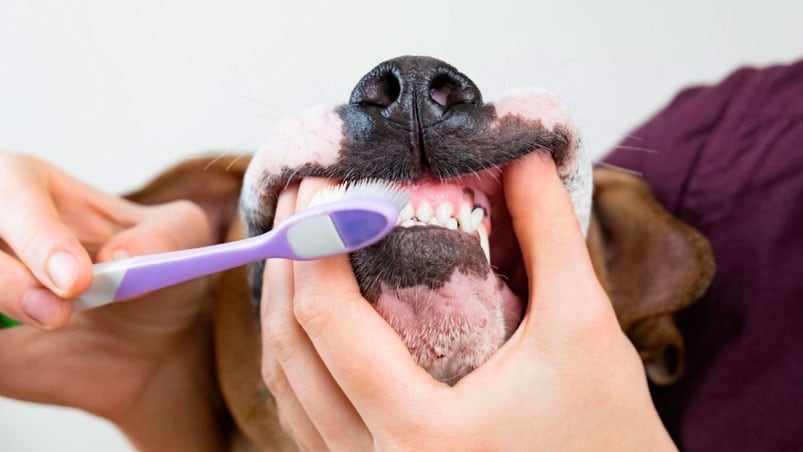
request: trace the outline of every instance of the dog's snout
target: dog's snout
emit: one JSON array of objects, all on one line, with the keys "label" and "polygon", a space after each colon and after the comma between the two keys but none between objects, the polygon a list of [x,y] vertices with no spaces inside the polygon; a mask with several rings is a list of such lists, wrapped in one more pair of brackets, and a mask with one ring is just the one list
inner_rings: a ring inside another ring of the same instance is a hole
[{"label": "dog's snout", "polygon": [[359,80],[352,92],[348,104],[341,106],[338,112],[343,121],[344,143],[342,153],[346,160],[362,167],[364,177],[378,177],[394,180],[414,181],[423,177],[447,178],[487,168],[496,164],[492,152],[476,155],[464,152],[456,153],[455,148],[463,149],[484,133],[495,118],[494,106],[483,103],[480,91],[468,77],[449,64],[434,58],[423,56],[403,56],[380,63]]},{"label": "dog's snout", "polygon": [[472,81],[460,73],[450,68],[442,68],[439,72],[433,79],[429,87],[429,98],[447,110],[455,105],[466,103],[474,104],[478,102],[481,96],[479,91]]},{"label": "dog's snout", "polygon": [[461,104],[481,104],[481,94],[475,84],[467,77],[445,62],[430,57],[406,56],[386,61],[375,67],[358,82],[351,95],[350,104],[368,108],[379,108],[384,117],[400,123],[410,123],[414,126],[427,126],[441,119],[454,107]]},{"label": "dog's snout", "polygon": [[401,93],[402,81],[398,68],[388,64],[384,64],[379,66],[364,76],[358,83],[351,95],[351,103],[366,106],[370,106],[382,108],[386,108],[397,102]]}]

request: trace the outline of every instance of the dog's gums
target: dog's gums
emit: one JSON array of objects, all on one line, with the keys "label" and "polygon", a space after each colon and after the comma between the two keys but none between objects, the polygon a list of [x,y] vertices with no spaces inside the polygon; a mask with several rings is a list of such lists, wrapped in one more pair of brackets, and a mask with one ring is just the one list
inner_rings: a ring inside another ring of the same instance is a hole
[{"label": "dog's gums", "polygon": [[[402,210],[397,228],[380,243],[351,254],[351,262],[362,293],[402,339],[416,361],[438,380],[452,384],[488,359],[514,331],[521,320],[528,295],[527,279],[502,189],[505,165],[531,152],[545,152],[555,160],[560,175],[572,199],[581,226],[587,228],[591,199],[591,167],[565,109],[547,91],[521,90],[484,104],[479,91],[465,75],[443,62],[427,57],[402,57],[380,64],[359,82],[347,105],[307,111],[278,125],[255,156],[245,176],[241,208],[250,236],[264,232],[272,226],[277,197],[283,188],[311,175],[339,181],[378,177],[406,185],[412,192],[410,204]],[[263,264],[251,268],[251,287],[253,302],[270,302],[270,292],[261,297]]]}]

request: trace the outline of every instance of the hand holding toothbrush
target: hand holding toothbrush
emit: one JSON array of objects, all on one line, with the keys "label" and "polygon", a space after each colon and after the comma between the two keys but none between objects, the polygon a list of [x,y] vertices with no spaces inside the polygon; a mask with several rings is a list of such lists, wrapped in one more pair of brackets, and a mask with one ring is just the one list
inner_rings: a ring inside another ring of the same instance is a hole
[{"label": "hand holding toothbrush", "polygon": [[[96,190],[45,162],[26,155],[0,152],[0,273],[0,311],[37,328],[0,328],[0,395],[17,399],[76,407],[108,419],[120,427],[137,447],[191,448],[195,450],[220,450],[214,387],[206,348],[211,336],[204,305],[197,302],[209,283],[204,278],[147,295],[131,303],[122,303],[75,315],[69,325],[73,298],[89,286],[93,260],[104,261],[127,255],[132,256],[209,245],[212,239],[208,217],[199,206],[186,201],[146,207]],[[157,409],[164,415],[158,423],[146,416]]]},{"label": "hand holding toothbrush", "polygon": [[103,261],[152,252],[209,243],[211,239],[206,217],[199,207],[189,202],[179,202],[153,207],[141,206],[94,189],[46,163],[33,157],[0,151],[0,267],[3,278],[0,293],[0,311],[24,323],[43,329],[58,329],[65,325],[71,313],[71,299],[85,290],[91,282],[92,261]]}]

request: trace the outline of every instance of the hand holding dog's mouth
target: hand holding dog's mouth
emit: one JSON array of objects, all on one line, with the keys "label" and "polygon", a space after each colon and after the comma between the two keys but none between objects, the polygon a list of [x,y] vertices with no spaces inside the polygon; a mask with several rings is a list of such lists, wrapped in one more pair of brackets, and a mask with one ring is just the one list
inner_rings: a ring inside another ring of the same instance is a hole
[{"label": "hand holding dog's mouth", "polygon": [[[647,444],[672,446],[649,399],[644,374],[636,353],[619,328],[610,303],[593,272],[581,230],[569,198],[550,159],[536,153],[509,165],[502,183],[510,189],[506,201],[527,271],[530,290],[529,302],[522,324],[509,341],[486,362],[452,387],[436,381],[415,362],[401,339],[363,298],[348,259],[342,256],[309,262],[268,261],[264,277],[265,291],[272,288],[270,300],[262,302],[263,338],[263,376],[277,403],[283,423],[303,449],[362,449],[366,448],[443,449],[514,449],[523,445],[562,448],[570,446],[626,448]],[[279,215],[287,215],[295,205],[296,192],[291,190],[280,197],[277,209]],[[296,198],[305,200],[316,182],[303,181]],[[563,425],[576,425],[578,431],[567,431]],[[611,432],[630,432],[612,437]],[[510,441],[499,445],[500,438]]]}]

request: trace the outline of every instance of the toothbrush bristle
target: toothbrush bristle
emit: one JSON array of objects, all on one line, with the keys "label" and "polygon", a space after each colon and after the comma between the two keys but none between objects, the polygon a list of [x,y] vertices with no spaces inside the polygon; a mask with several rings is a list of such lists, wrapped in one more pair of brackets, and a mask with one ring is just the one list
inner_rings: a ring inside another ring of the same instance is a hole
[{"label": "toothbrush bristle", "polygon": [[334,202],[351,198],[379,198],[391,203],[401,210],[408,201],[410,195],[407,190],[392,182],[378,179],[363,179],[361,180],[351,181],[328,187],[317,192],[314,196],[310,203],[311,206]]}]

